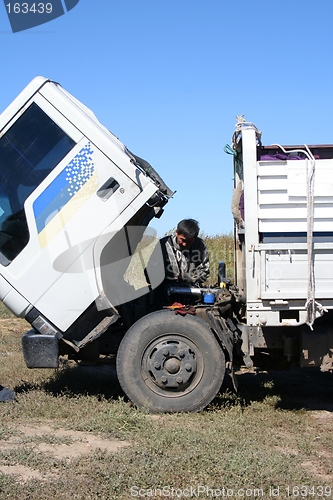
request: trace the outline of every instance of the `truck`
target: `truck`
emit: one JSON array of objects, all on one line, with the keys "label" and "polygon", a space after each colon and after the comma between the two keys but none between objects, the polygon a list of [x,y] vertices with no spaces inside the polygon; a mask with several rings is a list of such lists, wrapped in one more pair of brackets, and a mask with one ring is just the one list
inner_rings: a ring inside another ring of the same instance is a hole
[{"label": "truck", "polygon": [[[36,76],[0,116],[0,299],[17,317],[24,318],[32,327],[21,337],[25,363],[30,368],[59,368],[59,359],[68,357],[78,362],[103,363],[115,358],[117,378],[126,396],[137,406],[152,412],[200,411],[217,396],[227,372],[237,389],[235,366],[242,365],[250,368],[264,357],[328,371],[333,370],[333,337],[328,319],[333,308],[333,145],[301,146],[262,146],[261,131],[239,116],[231,145],[225,149],[233,158],[235,184],[232,202],[235,253],[234,280],[227,279],[224,262],[220,263],[215,284],[207,287],[170,286],[164,304],[157,307],[154,294],[164,279],[163,258],[156,235],[149,233],[150,222],[162,215],[166,205],[174,193],[149,163],[129,150],[117,137],[101,124],[93,112],[54,81]],[[136,256],[140,266],[140,285],[133,285],[128,278],[128,270]],[[155,258],[145,256],[148,248]]]}]

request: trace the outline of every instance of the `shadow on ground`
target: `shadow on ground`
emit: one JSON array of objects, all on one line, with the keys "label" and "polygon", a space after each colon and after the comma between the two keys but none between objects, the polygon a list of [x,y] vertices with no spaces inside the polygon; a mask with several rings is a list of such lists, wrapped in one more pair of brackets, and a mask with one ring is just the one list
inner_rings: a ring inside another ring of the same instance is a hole
[{"label": "shadow on ground", "polygon": [[[220,393],[212,403],[215,408],[223,408],[233,405],[247,406],[254,402],[261,402],[268,398],[274,397],[277,401],[273,404],[278,408],[293,410],[303,409],[310,410],[322,410],[333,411],[333,373],[322,373],[318,368],[304,369],[296,367],[285,370],[280,370],[240,369],[235,372],[238,384],[238,390],[236,394],[230,377],[226,375]],[[73,363],[69,366],[64,365],[47,380],[37,384],[26,383],[16,387],[15,392],[20,393],[38,389],[43,390],[56,396],[65,394],[70,397],[75,397],[79,395],[93,395],[101,399],[116,399],[123,397],[127,400],[119,384],[114,363],[98,366],[86,366]]]},{"label": "shadow on ground", "polygon": [[64,395],[71,397],[75,397],[78,395],[91,395],[96,396],[100,399],[118,399],[119,396],[124,396],[118,381],[114,363],[99,366],[97,365],[92,366],[73,363],[68,366],[65,364],[58,370],[47,380],[37,384],[24,383],[19,386],[15,387],[15,392],[20,393],[38,389],[43,390],[55,396]]},{"label": "shadow on ground", "polygon": [[241,369],[236,372],[238,384],[238,390],[236,395],[233,389],[231,380],[228,376],[222,386],[221,394],[215,399],[214,404],[225,406],[228,402],[228,394],[230,394],[230,400],[229,404],[234,400],[243,405],[246,406],[254,402],[261,402],[268,398],[276,397],[275,407],[279,408],[293,410],[305,409],[306,410],[322,410],[333,411],[333,373],[321,372],[319,368],[309,368],[305,369],[295,367],[290,369],[278,370],[263,370],[257,369],[251,370]]}]

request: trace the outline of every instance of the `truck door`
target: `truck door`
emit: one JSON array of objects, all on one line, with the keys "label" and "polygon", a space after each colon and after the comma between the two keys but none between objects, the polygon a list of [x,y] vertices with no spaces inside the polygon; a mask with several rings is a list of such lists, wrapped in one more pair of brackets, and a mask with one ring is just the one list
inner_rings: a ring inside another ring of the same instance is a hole
[{"label": "truck door", "polygon": [[[64,332],[98,295],[93,268],[93,244],[96,239],[123,211],[141,191],[140,186],[122,171],[72,123],[38,92],[7,126],[0,140],[0,275],[6,282]],[[24,311],[18,311],[8,297],[8,306],[16,315],[24,315]]]}]

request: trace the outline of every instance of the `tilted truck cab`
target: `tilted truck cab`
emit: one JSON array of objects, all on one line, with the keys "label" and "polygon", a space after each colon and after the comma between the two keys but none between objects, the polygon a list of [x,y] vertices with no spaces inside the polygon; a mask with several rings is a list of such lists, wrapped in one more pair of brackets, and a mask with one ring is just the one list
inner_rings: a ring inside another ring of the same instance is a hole
[{"label": "tilted truck cab", "polygon": [[[157,306],[155,290],[165,277],[160,247],[144,232],[151,220],[160,216],[173,193],[149,163],[132,153],[100,123],[93,113],[56,83],[37,76],[0,116],[0,298],[14,314],[27,320],[32,328],[21,338],[27,367],[58,368],[60,356],[100,362],[115,354],[117,374],[121,387],[134,404],[154,412],[197,411],[208,405],[218,393],[226,372],[230,373],[235,387],[234,365],[238,363],[251,367],[261,353],[284,357],[290,362],[333,371],[333,335],[329,324],[316,326],[333,308],[333,145],[301,147],[262,146],[260,133],[255,126],[240,119],[227,152],[233,154],[235,182],[232,210],[235,221],[235,283],[226,278],[225,265],[221,261],[215,286],[205,287],[169,287],[166,302]],[[126,274],[137,247],[143,280],[140,286],[131,285]],[[154,249],[152,259],[146,258],[145,249],[147,245]]]},{"label": "tilted truck cab", "polygon": [[[117,274],[122,264],[135,248],[150,220],[160,214],[172,193],[149,164],[132,154],[114,135],[101,125],[93,113],[56,83],[42,77],[36,77],[0,116],[0,297],[6,306],[18,316],[26,318],[41,337],[31,332],[24,339],[27,366],[57,367],[58,339],[80,342],[96,328],[100,334],[120,316],[115,306],[132,298],[117,294],[120,288]],[[113,303],[107,297],[113,284]],[[105,255],[107,246],[111,250]]]}]

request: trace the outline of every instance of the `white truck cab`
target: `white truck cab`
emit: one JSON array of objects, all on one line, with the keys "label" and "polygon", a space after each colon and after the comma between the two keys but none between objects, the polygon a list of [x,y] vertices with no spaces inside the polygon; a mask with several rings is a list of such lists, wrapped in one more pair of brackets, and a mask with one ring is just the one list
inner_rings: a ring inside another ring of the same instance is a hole
[{"label": "white truck cab", "polygon": [[[80,338],[85,336],[107,315],[109,322],[119,317],[114,306],[126,301],[126,290],[121,290],[117,274],[126,255],[130,256],[150,220],[161,213],[172,193],[148,163],[132,154],[113,134],[100,124],[93,112],[68,93],[57,83],[42,77],[37,77],[25,88],[0,117],[0,298],[15,315],[26,318],[38,332],[52,334],[56,337],[71,337],[71,331],[80,317]],[[112,289],[113,303],[108,299],[108,289]]]}]

